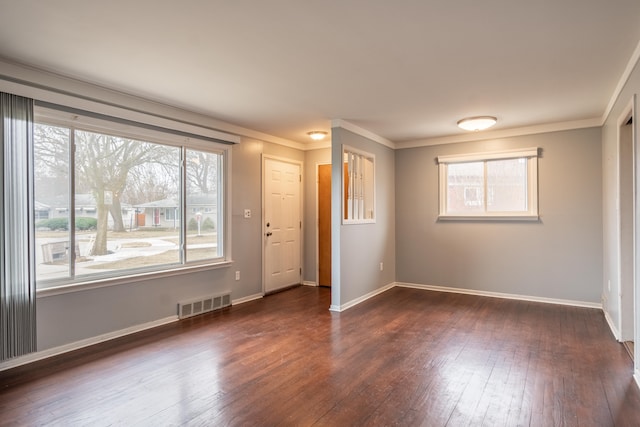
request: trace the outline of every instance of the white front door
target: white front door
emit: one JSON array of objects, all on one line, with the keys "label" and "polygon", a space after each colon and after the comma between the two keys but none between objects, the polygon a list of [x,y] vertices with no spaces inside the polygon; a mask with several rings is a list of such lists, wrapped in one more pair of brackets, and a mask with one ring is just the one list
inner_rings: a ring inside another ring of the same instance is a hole
[{"label": "white front door", "polygon": [[301,283],[301,201],[300,197],[301,189],[301,168],[299,164],[264,158],[264,187],[263,191],[264,211],[263,237],[264,241],[264,291],[269,292]]}]

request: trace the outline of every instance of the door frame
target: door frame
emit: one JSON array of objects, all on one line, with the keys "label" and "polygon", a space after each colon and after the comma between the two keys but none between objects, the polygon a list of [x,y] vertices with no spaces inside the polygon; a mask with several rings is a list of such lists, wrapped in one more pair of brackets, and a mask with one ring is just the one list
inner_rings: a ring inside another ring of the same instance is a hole
[{"label": "door frame", "polygon": [[[637,189],[637,172],[636,162],[637,150],[635,128],[636,121],[635,112],[635,94],[621,114],[617,122],[617,189],[616,201],[617,247],[618,251],[617,268],[618,293],[617,298],[619,310],[619,341],[623,342],[631,340],[637,341],[637,326],[638,320],[637,297],[639,290],[638,283],[639,279],[637,270],[638,243],[637,232],[638,228],[637,219],[638,214],[636,193]],[[631,129],[631,158],[622,159],[622,138],[621,129],[630,119],[632,120]],[[623,216],[628,218],[631,214],[632,240],[629,245],[625,245],[623,239]],[[630,192],[632,196],[631,212],[623,208],[622,195]],[[622,168],[631,166],[631,182],[622,181]],[[628,276],[622,272],[629,268],[632,270]],[[623,258],[628,259],[631,265],[623,264]],[[632,163],[623,166],[624,161]],[[631,293],[631,302],[627,299]]]},{"label": "door frame", "polygon": [[[316,249],[315,247],[316,255],[316,286],[320,286],[320,239],[319,224],[320,220],[319,203],[320,202],[319,195],[319,170],[320,166],[330,166],[333,164],[329,161],[324,162],[317,162],[315,167],[316,171],[316,184],[315,189],[316,195],[315,199],[316,205]],[[330,168],[332,173],[332,168]],[[330,192],[332,190],[330,187]],[[333,256],[333,252],[331,255]]]},{"label": "door frame", "polygon": [[[271,155],[263,153],[261,161],[261,213],[261,221],[262,269],[262,295],[266,295],[266,264],[265,260],[266,250],[266,227],[265,223],[266,219],[265,204],[265,185],[266,161],[268,160],[297,165],[299,168],[300,177],[299,182],[299,196],[300,221],[304,224],[304,213],[303,208],[304,204],[303,183],[303,178],[304,174],[302,161],[284,157]],[[304,226],[300,226],[300,237],[299,254],[301,273],[300,278],[301,284],[304,276],[304,261],[303,257],[304,239]]]}]

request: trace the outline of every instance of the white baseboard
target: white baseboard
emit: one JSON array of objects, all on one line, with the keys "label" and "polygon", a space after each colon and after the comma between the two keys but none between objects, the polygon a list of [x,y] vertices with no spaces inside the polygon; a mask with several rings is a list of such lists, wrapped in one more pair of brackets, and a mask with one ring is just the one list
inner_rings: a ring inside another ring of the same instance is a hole
[{"label": "white baseboard", "polygon": [[368,293],[360,297],[339,306],[331,305],[329,309],[331,311],[337,312],[341,312],[361,303],[364,301],[384,292],[396,286],[396,282],[393,282],[375,290]]},{"label": "white baseboard", "polygon": [[236,305],[240,304],[259,299],[263,298],[265,296],[261,293],[257,294],[255,294],[240,298],[233,300],[232,301],[232,305]]},{"label": "white baseboard", "polygon": [[602,309],[602,304],[589,302],[569,300],[513,294],[476,290],[438,286],[399,282],[397,282],[395,286],[420,289],[435,291],[473,295],[516,300],[554,304],[590,308]]},{"label": "white baseboard", "polygon": [[115,331],[108,333],[67,344],[49,349],[28,354],[24,356],[13,358],[7,361],[0,363],[0,371],[2,371],[62,354],[107,341],[134,333],[139,332],[177,321],[179,316],[176,315]]},{"label": "white baseboard", "polygon": [[[10,359],[4,362],[0,362],[0,371],[2,371],[62,354],[107,341],[117,338],[163,325],[179,320],[177,315],[138,325],[97,336],[45,350],[36,352],[23,356]],[[262,298],[263,294],[256,294],[241,298],[232,301],[232,305],[236,305]]]},{"label": "white baseboard", "polygon": [[614,337],[617,341],[621,341],[621,335],[607,311],[603,309],[604,316],[607,323]]},{"label": "white baseboard", "polygon": [[[602,304],[586,302],[527,296],[520,295],[446,287],[400,282],[393,282],[339,306],[331,304],[329,310],[335,312],[342,312],[394,287],[403,287],[435,291],[456,293],[536,302],[602,309]],[[89,346],[173,322],[178,320],[178,316],[176,315],[97,336],[49,349],[14,358],[0,363],[0,371],[2,371]],[[232,306],[263,298],[263,294],[256,294],[232,300]],[[604,310],[605,318],[617,340],[619,335],[607,312]],[[640,389],[640,371],[636,370],[634,378]],[[314,282],[306,282],[305,285],[316,286]]]},{"label": "white baseboard", "polygon": [[303,285],[305,286],[318,287],[317,283],[316,282],[308,281],[303,281],[302,284]]}]

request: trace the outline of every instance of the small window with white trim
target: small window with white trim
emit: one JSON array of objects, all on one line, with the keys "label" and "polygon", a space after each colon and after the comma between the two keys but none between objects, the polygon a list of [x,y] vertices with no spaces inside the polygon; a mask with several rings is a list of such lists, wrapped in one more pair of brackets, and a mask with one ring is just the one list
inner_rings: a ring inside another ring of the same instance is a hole
[{"label": "small window with white trim", "polygon": [[343,188],[344,192],[343,197],[344,205],[343,224],[375,223],[375,158],[373,154],[360,151],[344,145],[343,150],[344,173],[343,174]]},{"label": "small window with white trim", "polygon": [[439,156],[437,160],[439,167],[439,220],[471,219],[526,220],[538,220],[537,164],[538,148],[528,148],[515,150],[461,155]]}]

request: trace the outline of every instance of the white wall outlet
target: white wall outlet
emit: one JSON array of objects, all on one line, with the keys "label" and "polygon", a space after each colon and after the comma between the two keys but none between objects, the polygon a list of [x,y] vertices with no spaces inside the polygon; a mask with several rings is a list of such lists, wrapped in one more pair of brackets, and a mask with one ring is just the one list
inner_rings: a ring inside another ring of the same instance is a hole
[{"label": "white wall outlet", "polygon": [[382,270],[383,272],[384,265],[383,267],[383,262],[380,262],[379,267],[381,272]]},{"label": "white wall outlet", "polygon": [[236,271],[235,274],[235,279],[236,281],[240,280],[240,271]]},{"label": "white wall outlet", "polygon": [[247,219],[251,218],[252,214],[251,210],[249,209],[244,209],[244,218]]}]

